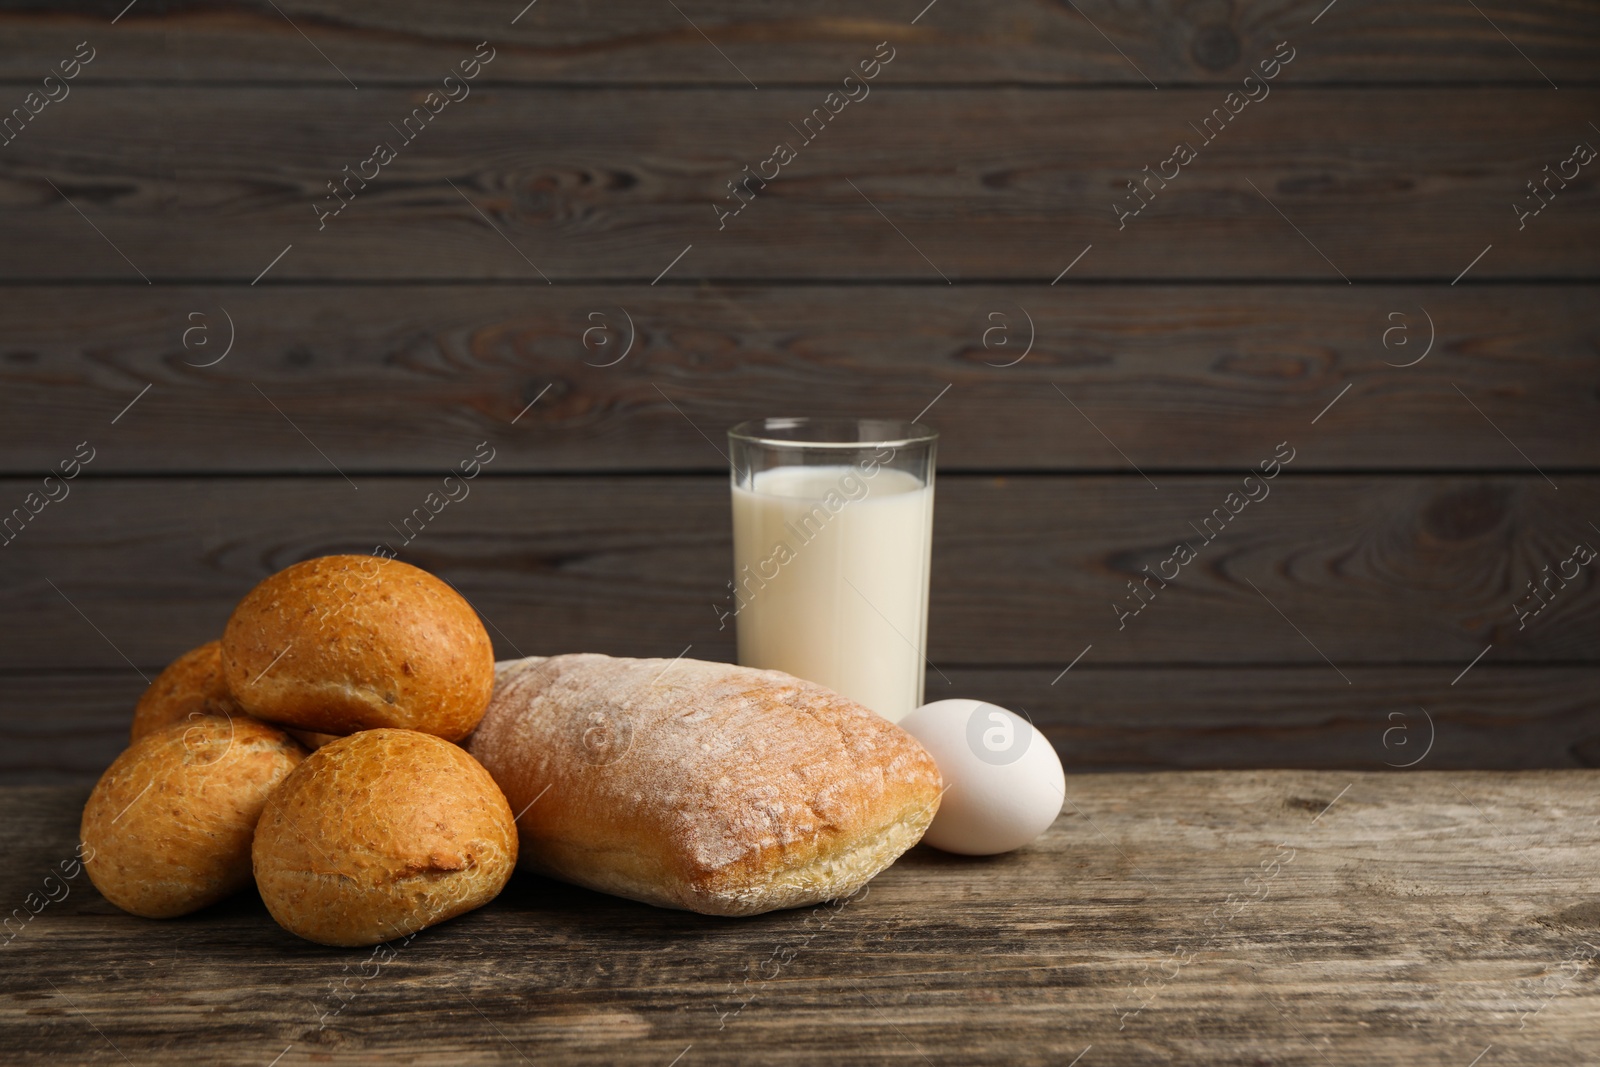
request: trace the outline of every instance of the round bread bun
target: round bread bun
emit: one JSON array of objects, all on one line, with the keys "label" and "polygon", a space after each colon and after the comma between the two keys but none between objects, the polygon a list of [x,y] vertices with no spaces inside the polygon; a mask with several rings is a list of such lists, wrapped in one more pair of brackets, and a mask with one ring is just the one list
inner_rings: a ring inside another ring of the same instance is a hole
[{"label": "round bread bun", "polygon": [[260,582],[235,608],[222,638],[222,662],[229,687],[248,714],[290,727],[335,735],[386,727],[416,730],[454,741],[465,737],[481,719],[493,691],[494,657],[490,639],[471,605],[443,581],[409,564],[376,556],[342,555],[317,558],[294,565]]},{"label": "round bread bun", "polygon": [[306,757],[302,747],[282,731],[241,714],[230,718],[205,716],[172,724],[140,738],[111,764],[89,797],[80,826],[85,866],[93,883],[106,899],[125,911],[148,918],[171,918],[203,908],[248,886],[251,879],[251,839],[269,793]]},{"label": "round bread bun", "polygon": [[312,753],[269,799],[253,840],[253,868],[259,891],[274,919],[287,930],[310,941],[337,946],[365,946],[401,937],[485,905],[502,890],[516,865],[518,838],[509,804],[487,771],[461,748],[430,735],[408,730],[374,729],[342,738]]},{"label": "round bread bun", "polygon": [[244,713],[227,687],[221,664],[220,641],[211,641],[187,652],[168,665],[148,687],[136,706],[130,737],[133,741],[173,723],[187,720],[200,715],[232,716]]}]

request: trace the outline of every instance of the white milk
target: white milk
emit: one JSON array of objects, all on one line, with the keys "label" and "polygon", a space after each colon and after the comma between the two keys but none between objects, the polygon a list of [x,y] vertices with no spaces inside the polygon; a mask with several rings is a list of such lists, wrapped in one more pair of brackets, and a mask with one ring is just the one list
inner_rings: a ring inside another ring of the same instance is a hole
[{"label": "white milk", "polygon": [[738,648],[740,665],[784,671],[830,688],[895,721],[922,703],[934,491],[909,472],[883,468],[870,478],[851,466],[781,466],[755,474],[753,491],[736,486],[732,491]]}]

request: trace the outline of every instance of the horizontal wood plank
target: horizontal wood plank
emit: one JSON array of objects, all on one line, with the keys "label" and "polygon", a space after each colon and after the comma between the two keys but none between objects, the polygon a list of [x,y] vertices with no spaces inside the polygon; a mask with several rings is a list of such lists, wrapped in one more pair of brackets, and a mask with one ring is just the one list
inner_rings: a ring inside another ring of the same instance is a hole
[{"label": "horizontal wood plank", "polygon": [[[1051,740],[1069,771],[1274,768],[1423,769],[1600,767],[1600,696],[1595,667],[1479,664],[1470,675],[1473,684],[1450,687],[1446,669],[1423,666],[1372,667],[1355,673],[1352,687],[1329,686],[1325,665],[1231,669],[1098,667],[1081,663],[1064,676],[1052,669],[950,667],[927,675],[928,700],[962,695],[1023,712]],[[6,675],[0,685],[0,784],[93,782],[127,744],[131,712],[146,683],[132,669],[34,672]],[[142,667],[152,677],[161,664]]]},{"label": "horizontal wood plank", "polygon": [[[1162,477],[1158,488],[1138,477],[949,477],[939,480],[928,650],[933,665],[1065,665],[1092,643],[1089,662],[1158,665],[1322,664],[1330,687],[1341,692],[1365,665],[1434,662],[1446,682],[1481,653],[1498,662],[1600,661],[1600,583],[1596,566],[1570,562],[1579,543],[1600,548],[1588,516],[1600,514],[1600,478],[1563,474],[1557,487],[1531,476],[1296,476],[1292,465],[1274,481],[1247,486],[1241,477]],[[724,477],[496,477],[492,465],[432,518],[424,502],[443,478],[77,479],[66,499],[47,505],[0,553],[0,610],[19,623],[0,650],[0,668],[98,668],[161,663],[219,634],[233,605],[258,579],[304,557],[390,545],[404,558],[455,583],[485,616],[501,656],[581,651],[672,657],[692,641],[697,658],[733,658],[729,491]],[[1548,605],[1519,624],[1516,606],[1537,607],[1526,584],[1549,574]],[[19,501],[39,483],[5,479],[0,500]],[[1180,541],[1197,554],[1187,565],[1173,564]],[[401,526],[420,507],[411,542]],[[1178,577],[1159,588],[1161,571]]]},{"label": "horizontal wood plank", "polygon": [[[1600,846],[1600,796],[1593,771],[1470,773],[1280,771],[1069,776],[1066,812],[1036,844],[1005,856],[971,860],[916,847],[851,901],[734,921],[666,911],[518,874],[492,904],[391,948],[394,956],[311,945],[279,930],[252,893],[177,921],[134,920],[103,901],[82,874],[63,884],[57,871],[74,851],[83,788],[10,789],[0,801],[0,901],[21,911],[0,972],[0,1018],[15,1064],[171,1059],[230,1064],[462,1063],[775,1064],[1062,1064],[1247,1063],[1340,1067],[1403,1063],[1463,1067],[1486,1051],[1506,1063],[1581,1065],[1600,1040],[1592,857]],[[29,914],[42,889],[58,899]]]},{"label": "horizontal wood plank", "polygon": [[493,77],[519,82],[720,83],[747,89],[751,83],[836,82],[881,40],[890,39],[917,64],[923,80],[1055,84],[1112,83],[1134,84],[1238,80],[1286,37],[1315,50],[1324,80],[1434,83],[1439,80],[1536,83],[1593,80],[1600,57],[1600,19],[1585,3],[1486,1],[1479,5],[1414,7],[1371,0],[1344,0],[1324,15],[1325,0],[1199,4],[1162,0],[1133,7],[1102,0],[1046,5],[1007,0],[978,5],[906,3],[779,2],[772,0],[668,5],[632,0],[595,5],[462,0],[444,7],[415,0],[376,5],[343,0],[288,0],[260,7],[207,0],[178,4],[140,3],[109,27],[126,0],[10,0],[0,10],[0,77],[30,79],[50,69],[43,61],[67,54],[86,36],[102,48],[91,74],[116,79],[325,82],[338,85],[425,81],[445,73],[485,38],[498,48]]},{"label": "horizontal wood plank", "polygon": [[447,467],[481,440],[495,447],[495,471],[716,470],[724,429],[757,414],[802,413],[910,418],[938,396],[926,419],[940,431],[942,470],[1209,470],[1250,467],[1277,441],[1315,436],[1296,463],[1302,469],[1529,469],[1523,454],[1546,470],[1600,467],[1599,396],[1600,304],[1593,289],[1579,286],[1240,288],[1225,286],[1033,287],[706,287],[405,285],[389,287],[54,287],[0,303],[0,463],[10,475],[52,469],[86,436],[100,446],[91,472],[329,472],[329,460],[348,473]]},{"label": "horizontal wood plank", "polygon": [[[1279,76],[1278,88],[1204,140],[1198,124],[1227,98],[1220,89],[1051,91],[894,89],[889,83],[802,137],[801,121],[825,100],[817,90],[553,90],[483,87],[402,135],[399,124],[426,100],[424,91],[84,87],[33,121],[0,155],[0,279],[231,280],[466,278],[515,280],[530,285],[606,278],[680,285],[702,279],[913,280],[934,285],[997,278],[1068,284],[1091,279],[1391,279],[1600,278],[1600,191],[1584,169],[1537,201],[1525,186],[1570,159],[1600,107],[1600,91],[1577,89],[1340,90],[1293,87],[1315,60],[1308,53]],[[730,185],[761,168],[782,143],[796,154],[764,190],[749,178],[743,201]],[[1200,153],[1186,166],[1152,178],[1182,141]],[[381,141],[398,154],[388,165],[366,164]],[[1519,222],[1518,198],[1546,207]]]}]

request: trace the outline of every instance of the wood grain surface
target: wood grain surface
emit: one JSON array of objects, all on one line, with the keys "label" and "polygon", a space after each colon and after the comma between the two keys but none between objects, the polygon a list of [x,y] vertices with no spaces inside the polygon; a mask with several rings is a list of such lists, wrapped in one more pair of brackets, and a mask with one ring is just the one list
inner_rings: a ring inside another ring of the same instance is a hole
[{"label": "wood grain surface", "polygon": [[84,788],[9,788],[0,795],[0,900],[13,916],[0,975],[0,1027],[11,1063],[188,1061],[225,1064],[404,1063],[833,1064],[1081,1064],[1218,1063],[1304,1065],[1588,1064],[1600,1039],[1593,859],[1600,844],[1600,796],[1594,772],[1275,772],[1070,776],[1063,816],[1039,842],[1021,852],[979,861],[916,848],[851,901],[735,921],[664,911],[519,874],[493,904],[382,952],[316,947],[276,928],[253,893],[170,923],[134,919],[108,905],[81,874],[63,883],[57,870],[72,858]]},{"label": "wood grain surface", "polygon": [[[324,551],[367,551],[417,511],[445,473],[482,446],[496,459],[401,555],[452,579],[484,613],[500,654],[571,649],[732,659],[731,629],[718,628],[730,563],[722,433],[734,421],[776,413],[926,417],[942,432],[928,693],[955,686],[1029,710],[1079,767],[1374,767],[1401,762],[1425,718],[1437,767],[1573,766],[1600,763],[1600,584],[1583,568],[1523,627],[1530,585],[1600,538],[1600,205],[1592,165],[1543,186],[1544,209],[1520,220],[1533,184],[1600,137],[1600,8],[1575,0],[1418,5],[1366,0],[774,3],[275,0],[0,0],[0,346],[0,589],[8,624],[0,650],[0,779],[81,780],[109,759],[140,673],[215,635],[240,593],[275,568]],[[1140,611],[1128,584],[1165,561],[1281,442],[1297,455],[1289,470]],[[404,140],[395,130],[480,44],[495,51],[470,91]],[[794,130],[881,41],[895,58],[811,140]],[[1195,130],[1270,55],[1294,57],[1219,133]],[[18,124],[16,110],[83,41],[95,54],[62,98]],[[798,155],[734,217],[729,185],[781,140]],[[84,448],[95,454],[67,498],[38,508],[43,476]],[[382,139],[401,146],[377,176],[329,193]],[[1129,191],[1182,140],[1200,146],[1192,163]]]},{"label": "wood grain surface", "polygon": [[1043,4],[1009,0],[970,5],[915,0],[862,4],[744,0],[670,5],[633,0],[594,4],[529,3],[525,0],[460,0],[445,7],[416,0],[374,5],[345,0],[283,0],[267,6],[207,0],[173,3],[143,0],[107,30],[127,0],[7,0],[0,8],[0,77],[32,77],[38,65],[29,58],[69,53],[86,36],[115,42],[94,67],[96,77],[197,81],[267,80],[339,84],[426,81],[445,72],[480,40],[491,39],[499,50],[495,77],[515,81],[630,84],[719,83],[748,91],[751,83],[838,81],[878,40],[891,39],[924,67],[924,79],[950,83],[1122,84],[1147,89],[1151,83],[1237,80],[1249,71],[1254,58],[1285,38],[1314,42],[1326,81],[1441,82],[1595,81],[1600,23],[1592,6],[1578,2],[1486,0],[1482,4],[1416,7],[1373,0],[1343,0],[1329,13],[1326,0],[1241,0],[1225,4],[1161,0],[1134,6],[1099,0]]},{"label": "wood grain surface", "polygon": [[[522,286],[501,285],[47,287],[0,302],[0,464],[13,476],[51,468],[86,435],[104,442],[91,473],[328,471],[307,437],[349,472],[435,469],[453,463],[449,450],[487,439],[497,451],[493,471],[720,470],[722,439],[725,428],[759,413],[915,414],[949,386],[927,418],[941,433],[939,468],[1106,471],[1247,469],[1272,445],[1314,429],[1317,443],[1294,462],[1298,469],[1441,469],[1530,471],[1518,448],[1547,472],[1600,466],[1599,304],[1591,286],[1124,286],[808,286]],[[136,407],[109,425],[148,384]]]},{"label": "wood grain surface", "polygon": [[[1343,690],[1364,664],[1434,663],[1449,679],[1491,645],[1494,661],[1593,663],[1600,655],[1596,566],[1562,566],[1580,542],[1599,549],[1600,479],[1563,475],[1556,490],[1537,476],[1297,476],[1282,472],[1207,544],[1201,524],[1243,487],[1243,473],[1229,477],[1185,477],[1156,488],[1137,477],[947,477],[938,484],[928,655],[934,666],[1065,665],[1092,642],[1091,662],[1149,665],[1323,664],[1328,684]],[[725,477],[481,477],[466,497],[419,524],[409,546],[397,532],[442,478],[78,479],[68,499],[50,505],[2,551],[0,604],[17,625],[0,648],[0,669],[161,664],[220,633],[232,607],[257,580],[304,557],[390,545],[404,559],[452,581],[485,617],[500,656],[576,651],[671,658],[693,642],[697,658],[732,659],[731,573],[727,485]],[[1547,567],[1573,575],[1523,626],[1515,609]],[[1184,540],[1198,553],[1165,588],[1141,583],[1167,560]],[[20,499],[28,484],[6,479],[0,491]]]},{"label": "wood grain surface", "polygon": [[[1071,771],[1276,768],[1422,769],[1600,767],[1600,703],[1592,666],[1479,663],[1458,686],[1449,683],[1460,671],[1454,666],[1368,666],[1351,673],[1352,686],[1330,685],[1326,666],[1238,666],[1219,668],[1100,666],[1083,660],[1064,676],[1059,668],[949,667],[927,672],[927,699],[971,696],[1029,715]],[[146,686],[140,674],[126,665],[119,669],[8,672],[0,676],[0,782],[24,784],[93,783],[127,744],[133,706]],[[162,664],[141,667],[152,678]]]},{"label": "wood grain surface", "polygon": [[[1531,182],[1569,158],[1600,110],[1600,90],[1527,88],[1297,89],[1315,59],[1305,54],[1207,144],[1193,127],[1227,98],[1220,89],[1045,91],[893,88],[901,68],[886,67],[873,94],[845,108],[808,144],[795,129],[826,97],[816,89],[771,91],[482,88],[440,112],[407,144],[395,128],[425,100],[423,90],[303,88],[207,89],[84,86],[36,120],[0,154],[0,279],[215,280],[249,283],[271,267],[267,284],[314,279],[501,279],[536,284],[602,279],[683,284],[703,278],[1051,282],[1089,246],[1072,279],[1451,279],[1600,278],[1600,192],[1583,172],[1524,224],[1513,207]],[[718,213],[742,202],[728,186],[789,142],[797,156],[731,220]],[[1170,156],[1181,140],[1201,153],[1168,184],[1137,195],[1127,187]],[[363,187],[342,173],[369,158],[382,140],[399,154]]]}]

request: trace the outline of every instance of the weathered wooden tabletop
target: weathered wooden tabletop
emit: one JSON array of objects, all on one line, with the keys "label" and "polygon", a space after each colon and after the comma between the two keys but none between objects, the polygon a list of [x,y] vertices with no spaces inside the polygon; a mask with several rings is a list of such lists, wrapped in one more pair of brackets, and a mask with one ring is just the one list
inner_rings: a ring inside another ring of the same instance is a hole
[{"label": "weathered wooden tabletop", "polygon": [[181,921],[133,919],[108,905],[71,863],[84,788],[32,787],[0,790],[0,902],[11,915],[0,949],[0,1058],[13,1063],[453,1063],[796,1064],[1419,1064],[1458,1067],[1600,1063],[1600,773],[1590,771],[1357,773],[1277,771],[1072,776],[1064,816],[1032,849],[984,861],[916,849],[851,901],[736,921],[669,912],[521,875],[493,905],[379,950],[338,950],[301,942],[278,928],[252,893]]}]

